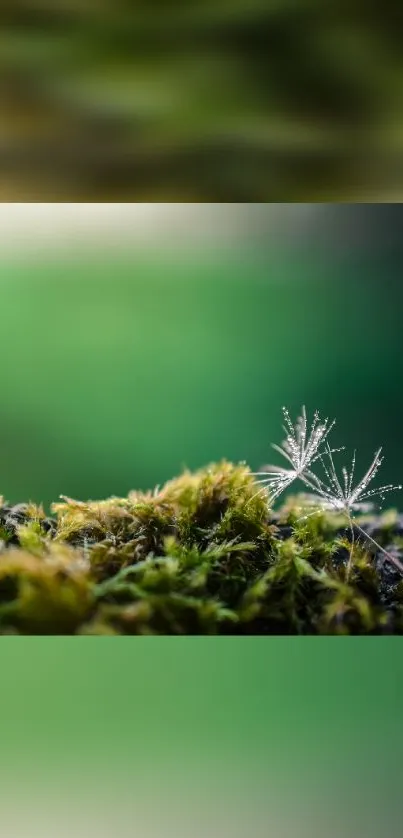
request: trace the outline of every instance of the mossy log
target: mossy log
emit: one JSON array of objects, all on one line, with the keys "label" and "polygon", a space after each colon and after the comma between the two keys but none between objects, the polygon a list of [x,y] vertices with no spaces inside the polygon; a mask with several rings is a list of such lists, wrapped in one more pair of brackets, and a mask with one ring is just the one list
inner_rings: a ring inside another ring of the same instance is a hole
[{"label": "mossy log", "polygon": [[[235,465],[224,461],[193,473],[187,472],[151,492],[132,491],[127,497],[83,502],[64,497],[54,505],[48,517],[41,506],[31,503],[12,506],[0,502],[0,630],[1,634],[152,635],[290,635],[403,634],[403,577],[393,563],[360,532],[356,535],[350,567],[350,533],[342,516],[321,512],[303,519],[304,495],[290,496],[279,510],[270,509],[265,494],[244,462]],[[403,546],[403,517],[392,509],[384,514],[361,517],[358,524],[381,546],[397,557]]]}]

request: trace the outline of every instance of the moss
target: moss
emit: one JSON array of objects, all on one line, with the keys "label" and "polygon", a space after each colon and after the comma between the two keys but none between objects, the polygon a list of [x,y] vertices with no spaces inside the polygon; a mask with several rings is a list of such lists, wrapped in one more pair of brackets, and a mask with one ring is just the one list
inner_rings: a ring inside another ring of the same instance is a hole
[{"label": "moss", "polygon": [[76,554],[63,547],[52,545],[39,556],[23,549],[11,549],[1,556],[0,569],[0,625],[2,629],[13,629],[24,634],[66,634],[74,632],[86,617],[93,601],[93,594],[90,579],[84,562]]},{"label": "moss", "polygon": [[[84,502],[65,497],[53,506],[50,518],[35,504],[0,505],[0,633],[9,634],[151,635],[156,634],[403,634],[403,580],[398,570],[361,536],[355,541],[351,568],[347,582],[346,569],[350,553],[349,533],[341,516],[323,512],[304,519],[304,495],[289,497],[279,510],[269,509],[267,500],[247,466],[223,461],[194,473],[186,472],[153,492],[131,492],[128,497]],[[367,516],[359,522],[381,545],[401,551],[403,528],[399,514],[393,510],[381,516]]]}]

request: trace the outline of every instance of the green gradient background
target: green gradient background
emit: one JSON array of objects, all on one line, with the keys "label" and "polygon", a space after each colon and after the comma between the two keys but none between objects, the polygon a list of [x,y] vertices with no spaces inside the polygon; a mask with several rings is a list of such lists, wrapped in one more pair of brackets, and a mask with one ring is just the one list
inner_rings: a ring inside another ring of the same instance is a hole
[{"label": "green gradient background", "polygon": [[[33,794],[32,823],[36,825],[43,809],[83,811],[93,819],[118,816],[133,827],[142,817],[153,835],[237,835],[236,824],[244,823],[242,834],[267,835],[398,836],[401,811],[401,698],[403,683],[400,641],[347,639],[217,639],[193,638],[130,640],[50,639],[2,640],[2,669],[7,673],[0,699],[2,723],[3,789],[7,811],[10,800],[30,801]],[[199,831],[204,818],[209,822],[208,831]],[[154,818],[161,820],[159,832]]]},{"label": "green gradient background", "polygon": [[111,255],[92,253],[43,257],[28,264],[1,265],[1,325],[0,336],[2,405],[0,427],[1,491],[13,503],[30,498],[48,504],[62,493],[81,498],[125,494],[132,488],[151,488],[178,473],[184,465],[194,469],[222,457],[247,461],[255,470],[271,457],[269,442],[281,439],[281,405],[286,404],[295,413],[303,403],[338,420],[334,441],[358,450],[358,465],[363,468],[379,444],[385,444],[384,481],[400,482],[403,463],[401,428],[403,358],[402,354],[400,253],[366,253],[364,248],[341,252],[311,241],[304,248],[284,245],[271,250],[242,245],[226,248],[152,248]]},{"label": "green gradient background", "polygon": [[[324,246],[313,237],[301,247],[283,244],[273,248],[234,246],[231,250],[154,248],[111,256],[92,252],[1,265],[2,406],[0,424],[1,490],[12,502],[32,498],[47,504],[61,492],[80,497],[97,497],[161,483],[186,464],[194,468],[221,456],[247,460],[255,468],[267,458],[269,441],[279,438],[283,402],[295,411],[303,401],[338,419],[337,436],[350,447],[358,443],[362,462],[383,441],[386,447],[385,480],[400,480],[403,467],[401,432],[402,387],[400,250]],[[403,669],[401,639],[225,638],[70,639],[2,638],[0,706],[3,826],[7,838],[61,836],[208,836],[245,835],[290,838],[400,836]],[[22,819],[19,833],[9,827],[18,814]],[[50,827],[43,815],[54,812],[56,826]]]}]

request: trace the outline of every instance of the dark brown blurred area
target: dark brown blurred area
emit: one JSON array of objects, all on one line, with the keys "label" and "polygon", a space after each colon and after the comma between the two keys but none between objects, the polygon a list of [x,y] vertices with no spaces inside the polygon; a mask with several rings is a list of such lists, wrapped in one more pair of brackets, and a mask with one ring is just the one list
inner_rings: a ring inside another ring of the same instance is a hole
[{"label": "dark brown blurred area", "polygon": [[133,0],[2,0],[0,10],[0,201],[213,201],[246,202],[275,201],[384,201],[401,200],[403,131],[403,62],[400,43],[403,24],[403,7],[395,2],[366,0]]}]

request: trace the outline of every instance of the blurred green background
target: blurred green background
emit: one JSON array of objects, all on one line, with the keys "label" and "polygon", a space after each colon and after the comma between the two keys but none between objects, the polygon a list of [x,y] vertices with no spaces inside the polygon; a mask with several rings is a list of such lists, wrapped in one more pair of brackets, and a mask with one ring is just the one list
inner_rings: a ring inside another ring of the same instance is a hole
[{"label": "blurred green background", "polygon": [[[246,208],[235,232],[222,240],[207,227],[203,241],[195,234],[214,211],[195,207],[191,226],[181,230],[181,207],[167,206],[166,215],[178,215],[178,231],[167,236],[160,221],[140,243],[130,243],[130,205],[126,205],[129,233],[117,247],[108,246],[108,229],[90,236],[69,234],[64,244],[52,245],[51,237],[35,253],[21,234],[17,252],[3,254],[1,269],[1,313],[0,350],[2,356],[0,430],[1,491],[11,502],[32,499],[48,504],[61,493],[85,499],[126,493],[133,488],[151,488],[180,472],[184,466],[196,468],[223,457],[248,462],[254,470],[274,458],[269,443],[281,441],[281,405],[286,404],[294,415],[303,404],[337,420],[334,442],[358,449],[358,466],[363,468],[380,443],[386,447],[382,482],[401,482],[403,470],[403,447],[401,433],[402,392],[401,281],[400,207],[377,206],[369,218],[365,206],[330,208],[320,205],[301,231],[304,205]],[[234,211],[226,204],[215,206],[214,225],[230,230]],[[52,205],[52,214],[63,214],[63,205]]]},{"label": "blurred green background", "polygon": [[286,0],[57,0],[2,0],[0,11],[0,196],[1,200],[56,201],[237,201],[400,200],[402,193],[403,64],[401,46],[402,11],[395,0]]},{"label": "blurred green background", "polygon": [[241,838],[245,836],[291,838],[400,838],[402,809],[400,769],[402,744],[401,703],[403,679],[399,638],[260,638],[1,638],[3,683],[0,698],[2,725],[2,827],[7,838],[68,838],[72,833],[79,838],[132,838],[134,833],[150,838]]}]

